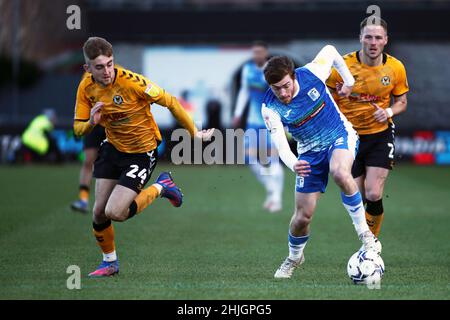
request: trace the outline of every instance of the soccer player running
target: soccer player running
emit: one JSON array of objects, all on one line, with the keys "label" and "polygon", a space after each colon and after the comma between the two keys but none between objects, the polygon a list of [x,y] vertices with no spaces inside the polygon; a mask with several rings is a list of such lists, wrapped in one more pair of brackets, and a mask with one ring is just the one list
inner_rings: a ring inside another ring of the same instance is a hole
[{"label": "soccer player running", "polygon": [[[382,200],[385,183],[389,173],[394,164],[394,125],[392,117],[405,111],[407,107],[407,94],[409,90],[405,68],[399,60],[383,52],[388,40],[386,22],[381,18],[370,23],[368,17],[360,23],[360,34],[361,50],[349,53],[343,57],[345,62],[355,79],[355,84],[349,97],[334,95],[339,108],[352,124],[360,138],[359,150],[352,168],[352,174],[366,203],[366,218],[371,231],[378,237],[383,219],[384,211]],[[332,89],[339,90],[343,79],[334,69],[326,84]]]},{"label": "soccer player running", "polygon": [[[343,59],[332,45],[327,45],[318,54],[312,62],[300,68],[295,69],[292,60],[283,56],[274,57],[269,60],[264,70],[265,78],[270,87],[263,100],[262,113],[268,130],[282,160],[289,169],[296,173],[295,210],[290,222],[288,237],[289,255],[274,274],[275,278],[290,278],[295,268],[304,262],[304,249],[310,234],[310,224],[320,195],[325,192],[329,173],[340,188],[342,201],[352,220],[357,234],[366,250],[381,252],[381,245],[369,229],[365,219],[362,198],[357,185],[351,174],[351,169],[358,146],[358,137],[351,125],[339,110],[325,84],[333,65],[345,81],[338,91],[339,95],[350,96],[354,80]],[[284,130],[285,126],[297,143],[298,158],[291,152]]]},{"label": "soccer player running", "polygon": [[91,37],[85,43],[83,49],[86,63],[83,68],[93,76],[83,79],[78,88],[75,111],[74,130],[76,135],[86,135],[98,124],[104,125],[107,140],[101,145],[98,157],[94,164],[95,190],[95,202],[93,210],[93,232],[103,253],[102,261],[96,270],[88,275],[94,277],[112,276],[120,271],[114,241],[114,229],[111,221],[123,222],[141,212],[159,196],[167,198],[176,208],[182,204],[182,193],[175,184],[170,173],[166,172],[161,173],[154,184],[144,188],[155,168],[157,160],[157,146],[161,139],[161,134],[151,112],[150,104],[155,103],[167,107],[182,126],[187,129],[192,137],[204,140],[210,140],[214,129],[198,131],[192,120],[174,97],[143,76],[122,68],[114,67],[113,46],[103,38]]},{"label": "soccer player running", "polygon": [[[275,150],[271,150],[271,142],[268,134],[265,141],[260,141],[259,136],[260,130],[266,130],[261,114],[261,105],[264,95],[268,88],[267,82],[264,80],[263,68],[269,57],[268,46],[264,41],[255,41],[252,46],[252,60],[248,62],[243,66],[241,76],[241,86],[238,95],[233,121],[233,125],[235,128],[239,126],[245,107],[249,102],[249,108],[246,123],[246,130],[256,130],[257,140],[245,138],[246,159],[249,163],[251,170],[255,175],[257,179],[264,187],[266,191],[266,198],[263,204],[263,208],[273,213],[282,210],[282,194],[284,182],[284,172],[282,166],[278,161],[278,156]],[[263,165],[258,157],[260,148],[266,148],[264,154],[271,155],[269,164]]]}]

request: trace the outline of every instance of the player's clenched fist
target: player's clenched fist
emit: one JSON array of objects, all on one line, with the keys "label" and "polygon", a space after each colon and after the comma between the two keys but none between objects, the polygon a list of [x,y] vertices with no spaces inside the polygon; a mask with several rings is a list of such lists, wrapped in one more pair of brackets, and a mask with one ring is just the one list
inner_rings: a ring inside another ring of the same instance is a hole
[{"label": "player's clenched fist", "polygon": [[352,91],[352,89],[353,87],[345,85],[342,83],[336,83],[336,90],[338,95],[342,97],[349,97]]},{"label": "player's clenched fist", "polygon": [[310,166],[308,162],[304,160],[298,160],[294,165],[293,169],[299,176],[304,177],[309,176],[309,174],[311,171]]},{"label": "player's clenched fist", "polygon": [[376,104],[372,102],[371,101],[371,105],[374,106],[375,110],[376,110],[373,115],[374,115],[376,121],[383,123],[387,121],[388,120],[388,116],[387,112]]}]

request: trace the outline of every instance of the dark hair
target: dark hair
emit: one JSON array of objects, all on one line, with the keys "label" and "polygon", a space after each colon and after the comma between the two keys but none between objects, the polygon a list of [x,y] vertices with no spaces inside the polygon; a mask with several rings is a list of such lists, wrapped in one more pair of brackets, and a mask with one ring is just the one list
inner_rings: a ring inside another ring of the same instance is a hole
[{"label": "dark hair", "polygon": [[276,56],[271,58],[270,58],[266,65],[264,69],[264,75],[266,82],[270,85],[278,82],[282,80],[285,76],[289,74],[293,79],[295,72],[295,68],[294,64],[292,60],[286,56]]},{"label": "dark hair", "polygon": [[113,56],[113,50],[112,46],[108,41],[103,38],[97,37],[90,37],[85,43],[83,47],[83,53],[85,57],[86,60],[93,60],[97,58],[98,56],[103,55],[109,57]]},{"label": "dark hair", "polygon": [[268,45],[265,41],[259,40],[257,40],[253,42],[252,45],[254,47],[259,46],[257,47],[262,47],[266,49],[268,49]]},{"label": "dark hair", "polygon": [[384,29],[387,35],[388,29],[387,22],[380,17],[378,19],[377,17],[369,16],[370,17],[366,17],[360,24],[360,30],[361,34],[363,30],[367,25],[381,25]]}]

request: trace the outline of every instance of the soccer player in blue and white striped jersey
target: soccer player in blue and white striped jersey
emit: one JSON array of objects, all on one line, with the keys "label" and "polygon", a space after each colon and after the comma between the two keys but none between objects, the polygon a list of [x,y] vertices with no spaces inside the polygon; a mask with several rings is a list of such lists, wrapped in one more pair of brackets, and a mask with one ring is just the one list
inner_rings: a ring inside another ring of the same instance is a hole
[{"label": "soccer player in blue and white striped jersey", "polygon": [[[358,136],[350,123],[339,110],[325,84],[333,66],[345,81],[338,94],[344,96],[350,95],[354,80],[343,59],[333,46],[327,45],[319,53],[311,63],[297,69],[289,58],[281,56],[271,58],[264,69],[264,76],[270,87],[263,100],[262,113],[267,128],[283,162],[296,174],[295,211],[291,220],[288,234],[289,254],[275,274],[275,278],[290,278],[295,268],[304,262],[303,250],[308,240],[310,232],[310,223],[320,195],[325,192],[329,173],[340,188],[342,201],[352,220],[358,236],[366,250],[381,252],[381,244],[371,232],[366,222],[364,205],[358,187],[352,177],[351,170],[358,146]],[[288,131],[297,142],[298,158],[293,154],[289,147],[283,127],[287,127]]]}]

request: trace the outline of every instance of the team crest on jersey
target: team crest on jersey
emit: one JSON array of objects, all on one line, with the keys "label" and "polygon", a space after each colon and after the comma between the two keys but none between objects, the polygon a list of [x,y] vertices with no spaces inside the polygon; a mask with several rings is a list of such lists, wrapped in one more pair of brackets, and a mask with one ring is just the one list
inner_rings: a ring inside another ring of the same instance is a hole
[{"label": "team crest on jersey", "polygon": [[114,104],[119,105],[121,105],[123,102],[123,98],[119,95],[115,95],[113,98],[113,100]]},{"label": "team crest on jersey", "polygon": [[315,101],[320,97],[320,93],[318,92],[316,88],[312,88],[312,89],[307,92],[309,93],[307,93],[310,98],[314,101]]},{"label": "team crest on jersey", "polygon": [[384,76],[383,78],[382,76],[381,82],[384,86],[388,86],[390,83],[390,77],[388,76]]}]

